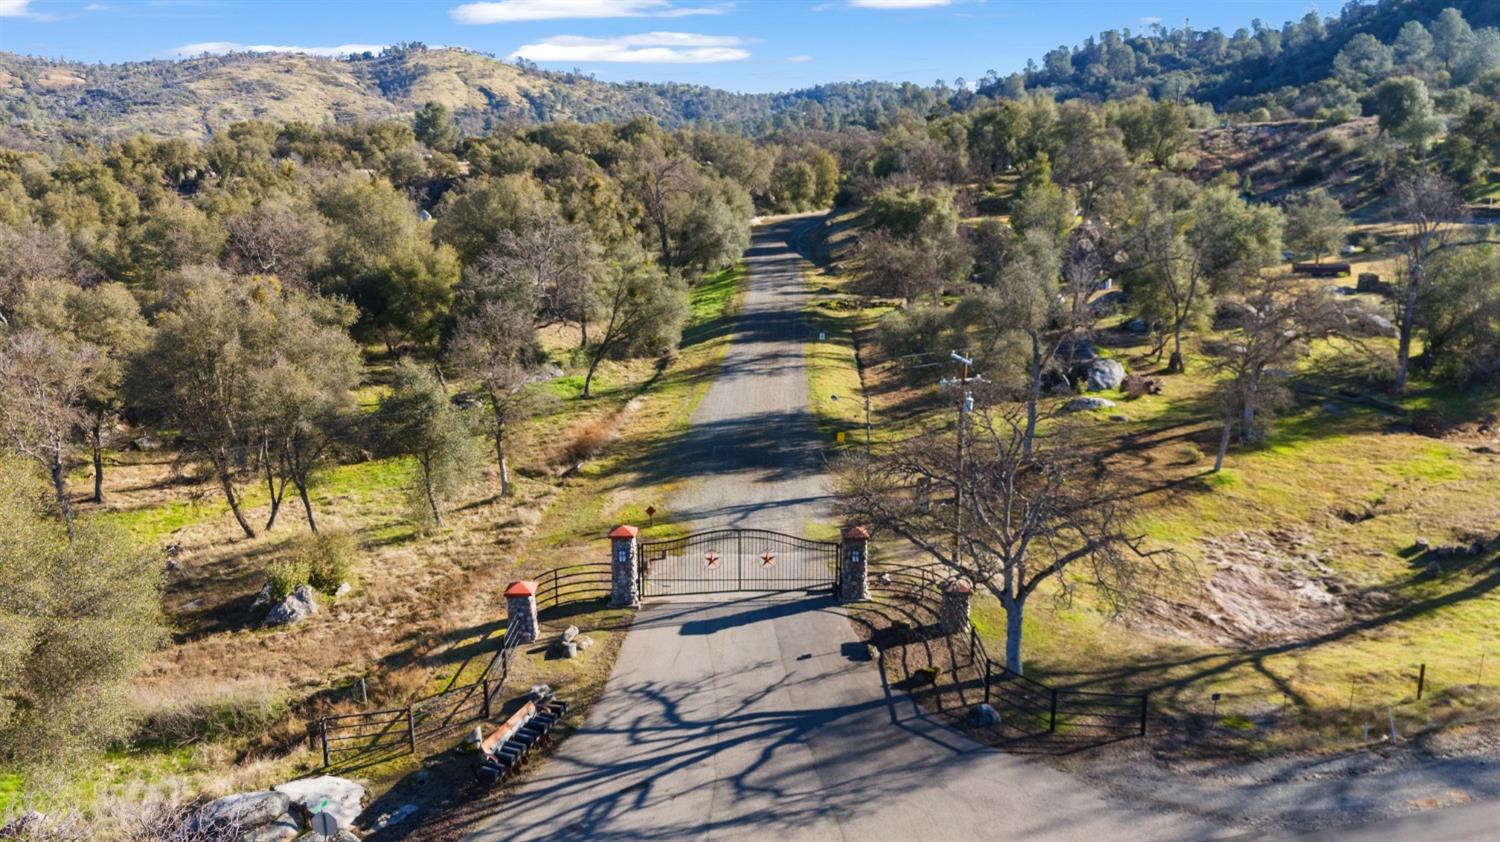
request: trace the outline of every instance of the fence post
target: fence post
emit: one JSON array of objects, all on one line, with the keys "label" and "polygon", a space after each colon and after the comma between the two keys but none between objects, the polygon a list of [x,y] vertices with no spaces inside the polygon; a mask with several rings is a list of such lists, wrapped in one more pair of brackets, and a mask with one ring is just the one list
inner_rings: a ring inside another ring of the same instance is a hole
[{"label": "fence post", "polygon": [[490,681],[487,677],[481,680],[483,697],[482,710],[482,718],[486,720],[490,719]]},{"label": "fence post", "polygon": [[507,642],[514,641],[527,644],[534,642],[538,636],[537,598],[538,585],[535,581],[520,580],[510,584],[504,592],[507,611],[507,622],[505,637]]},{"label": "fence post", "polygon": [[842,530],[837,574],[837,595],[840,602],[856,602],[871,599],[868,581],[868,549],[869,531],[864,527],[855,525],[846,527]]},{"label": "fence post", "polygon": [[1055,733],[1057,722],[1057,715],[1058,693],[1055,688],[1050,690],[1050,708],[1049,733]]},{"label": "fence post", "polygon": [[406,708],[406,713],[408,732],[408,742],[411,753],[416,754],[416,740],[413,709],[409,704]]},{"label": "fence post", "polygon": [[330,765],[330,753],[328,737],[328,722],[326,717],[320,720],[320,725],[319,729],[321,738],[323,763],[324,769]]},{"label": "fence post", "polygon": [[1419,668],[1419,673],[1417,685],[1416,699],[1421,700],[1423,695],[1425,683],[1425,673],[1426,667],[1425,663],[1422,663]]},{"label": "fence post", "polygon": [[1149,693],[1142,693],[1141,698],[1140,727],[1139,732],[1141,736],[1145,736],[1147,732],[1148,705]]},{"label": "fence post", "polygon": [[630,525],[621,525],[614,528],[608,535],[611,545],[610,565],[611,569],[610,608],[639,608],[643,583],[640,574],[638,529]]}]

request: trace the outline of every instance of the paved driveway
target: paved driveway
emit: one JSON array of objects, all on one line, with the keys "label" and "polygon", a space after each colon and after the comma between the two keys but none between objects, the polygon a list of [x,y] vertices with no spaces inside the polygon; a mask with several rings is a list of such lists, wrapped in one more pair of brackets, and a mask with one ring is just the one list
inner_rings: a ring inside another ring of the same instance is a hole
[{"label": "paved driveway", "polygon": [[[474,839],[750,839],[945,840],[1019,838],[1031,840],[1176,839],[1204,836],[1208,828],[1178,814],[1126,808],[1056,770],[994,751],[922,716],[910,701],[888,691],[843,612],[826,596],[780,594],[713,602],[653,601],[638,614],[602,698],[582,726],[495,815],[476,829]],[[683,458],[700,476],[673,503],[674,512],[695,527],[754,526],[801,534],[807,523],[823,516],[824,484],[813,423],[808,413],[801,310],[807,295],[799,274],[804,264],[784,244],[796,221],[760,228],[748,254],[752,276],[723,370],[695,414]]]},{"label": "paved driveway", "polygon": [[606,691],[585,723],[474,839],[961,840],[972,839],[1097,840],[1202,838],[1209,829],[1184,816],[1116,805],[1063,772],[988,749],[923,716],[913,703],[887,691],[841,610],[828,597],[776,595],[715,602],[654,602],[639,613]]}]

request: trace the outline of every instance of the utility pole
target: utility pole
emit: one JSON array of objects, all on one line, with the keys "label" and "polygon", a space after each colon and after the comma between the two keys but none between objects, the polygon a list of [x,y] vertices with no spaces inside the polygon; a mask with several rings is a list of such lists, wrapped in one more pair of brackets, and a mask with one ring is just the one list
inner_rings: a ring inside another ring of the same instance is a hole
[{"label": "utility pole", "polygon": [[953,557],[955,568],[961,568],[962,508],[965,455],[964,443],[966,415],[972,408],[973,403],[968,388],[968,382],[973,359],[964,357],[956,351],[951,351],[950,358],[961,365],[961,370],[957,425],[957,477],[955,485],[955,512]]}]

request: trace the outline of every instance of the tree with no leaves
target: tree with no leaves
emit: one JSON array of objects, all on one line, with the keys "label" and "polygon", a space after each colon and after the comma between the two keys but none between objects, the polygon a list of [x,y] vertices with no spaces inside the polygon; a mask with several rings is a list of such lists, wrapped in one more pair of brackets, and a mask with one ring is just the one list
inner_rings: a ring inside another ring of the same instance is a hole
[{"label": "tree with no leaves", "polygon": [[578,328],[580,349],[588,345],[589,287],[600,268],[599,248],[586,228],[565,221],[552,209],[533,207],[522,213],[517,230],[498,231],[495,248],[465,272],[460,293],[477,312],[488,303],[502,299],[530,302],[542,324],[557,322],[574,324]]},{"label": "tree with no leaves", "polygon": [[[1006,664],[1012,671],[1023,672],[1022,623],[1027,602],[1046,584],[1063,600],[1088,585],[1114,607],[1121,607],[1173,565],[1170,553],[1145,550],[1131,527],[1135,497],[1108,474],[1099,472],[1090,456],[1061,428],[1051,429],[1027,455],[1025,410],[1010,406],[976,409],[967,425],[962,465],[950,432],[930,432],[869,453],[850,454],[836,467],[837,510],[851,520],[909,541],[938,564],[995,597],[1006,611]],[[955,522],[961,514],[963,527],[955,540]],[[953,500],[962,500],[962,511],[956,513]],[[946,502],[929,499],[943,493]]]}]

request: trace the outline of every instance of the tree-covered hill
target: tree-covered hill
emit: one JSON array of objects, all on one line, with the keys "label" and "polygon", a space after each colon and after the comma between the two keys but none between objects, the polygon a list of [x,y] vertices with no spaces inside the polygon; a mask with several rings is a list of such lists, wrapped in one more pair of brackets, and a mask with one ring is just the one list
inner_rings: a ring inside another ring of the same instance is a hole
[{"label": "tree-covered hill", "polygon": [[91,64],[0,53],[0,119],[14,136],[52,139],[65,135],[122,136],[140,132],[161,136],[203,137],[240,120],[335,122],[408,118],[428,100],[451,108],[465,130],[477,132],[507,121],[612,121],[647,115],[668,126],[707,124],[753,132],[782,128],[835,128],[851,119],[866,119],[907,106],[924,111],[934,97],[929,89],[872,82],[831,84],[780,94],[741,94],[697,85],[602,82],[581,74],[550,72],[465,50],[408,45],[338,60],[295,54],[245,54],[113,64]]},{"label": "tree-covered hill", "polygon": [[1500,68],[1500,3],[1487,0],[1350,0],[1336,17],[1324,18],[1315,12],[1281,25],[1255,18],[1231,33],[1154,25],[1146,32],[1108,30],[1076,47],[1059,46],[1023,71],[1003,79],[991,71],[977,88],[981,96],[1013,96],[1023,90],[1048,89],[1059,98],[1121,99],[1141,93],[1161,98],[1209,103],[1221,111],[1250,112],[1264,108],[1274,116],[1316,116],[1319,111],[1349,110],[1366,92],[1370,80],[1394,69],[1423,76],[1436,88],[1467,84]]}]

